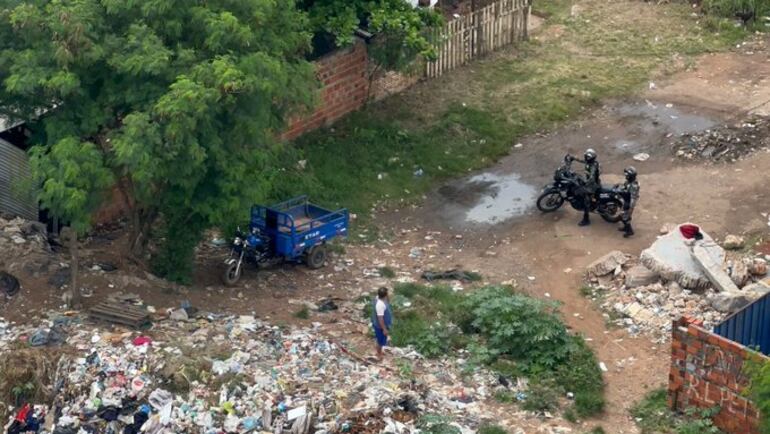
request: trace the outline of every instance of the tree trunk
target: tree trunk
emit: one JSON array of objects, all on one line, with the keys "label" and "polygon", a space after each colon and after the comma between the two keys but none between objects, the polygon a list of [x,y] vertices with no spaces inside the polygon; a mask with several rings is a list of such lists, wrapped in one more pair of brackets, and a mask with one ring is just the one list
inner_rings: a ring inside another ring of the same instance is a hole
[{"label": "tree trunk", "polygon": [[69,248],[71,256],[70,271],[71,269],[71,280],[70,285],[71,297],[67,300],[68,307],[76,309],[80,307],[81,303],[81,296],[78,282],[79,272],[79,262],[78,239],[76,231],[69,227],[62,229],[63,234],[69,239]]},{"label": "tree trunk", "polygon": [[77,233],[73,231],[71,238],[71,252],[72,258],[71,262],[72,276],[72,283],[73,297],[72,301],[73,307],[78,308],[81,306],[81,294],[78,281],[79,273],[79,245]]}]

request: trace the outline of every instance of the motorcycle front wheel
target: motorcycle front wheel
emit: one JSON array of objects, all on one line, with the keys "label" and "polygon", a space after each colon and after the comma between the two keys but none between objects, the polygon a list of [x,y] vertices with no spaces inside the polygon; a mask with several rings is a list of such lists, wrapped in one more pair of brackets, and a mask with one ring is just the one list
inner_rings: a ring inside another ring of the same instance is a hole
[{"label": "motorcycle front wheel", "polygon": [[536,204],[538,209],[542,212],[546,213],[555,211],[561,207],[564,203],[564,199],[559,191],[554,189],[549,189],[551,190],[547,190],[538,197]]},{"label": "motorcycle front wheel", "polygon": [[622,205],[620,201],[616,200],[611,200],[603,204],[600,204],[597,211],[604,220],[610,223],[617,223],[621,221],[623,214]]},{"label": "motorcycle front wheel", "polygon": [[238,267],[238,260],[227,264],[222,276],[223,283],[227,286],[234,286],[239,280],[242,274],[243,267]]}]

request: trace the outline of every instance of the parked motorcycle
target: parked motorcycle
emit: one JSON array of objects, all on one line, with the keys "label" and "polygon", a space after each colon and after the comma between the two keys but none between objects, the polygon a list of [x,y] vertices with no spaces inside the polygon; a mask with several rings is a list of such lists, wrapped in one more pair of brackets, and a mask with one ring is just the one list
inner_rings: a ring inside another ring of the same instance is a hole
[{"label": "parked motorcycle", "polygon": [[[554,182],[545,186],[542,193],[537,200],[537,208],[544,213],[553,212],[559,209],[565,202],[569,202],[574,209],[582,212],[584,208],[584,197],[582,193],[586,182],[570,168],[574,158],[569,154],[564,157],[562,165],[554,172]],[[589,211],[597,213],[607,222],[614,223],[622,221],[623,199],[618,185],[616,185],[611,188],[599,188],[589,206]]]},{"label": "parked motorcycle", "polygon": [[222,277],[223,281],[228,287],[236,284],[242,275],[243,267],[244,262],[252,264],[256,266],[265,261],[268,256],[268,241],[260,232],[257,228],[252,229],[251,233],[244,233],[238,228],[231,247],[231,252],[229,257],[225,262],[225,269]]}]

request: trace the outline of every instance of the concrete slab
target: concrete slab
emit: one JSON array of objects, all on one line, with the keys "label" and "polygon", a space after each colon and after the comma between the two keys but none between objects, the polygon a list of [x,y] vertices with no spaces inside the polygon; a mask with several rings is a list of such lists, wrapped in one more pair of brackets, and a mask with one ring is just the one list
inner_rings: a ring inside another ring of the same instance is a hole
[{"label": "concrete slab", "polygon": [[[679,230],[679,225],[676,229],[661,237],[647,249],[643,251],[640,258],[643,265],[667,280],[677,282],[682,288],[691,289],[704,289],[712,285],[709,277],[691,253],[691,247],[685,243],[686,240]],[[702,245],[704,250],[702,254],[704,258],[708,257],[713,263],[723,264],[725,259],[725,252],[709,235],[701,231],[704,237],[698,244]]]},{"label": "concrete slab", "polygon": [[[740,290],[729,275],[723,270],[724,256],[724,250],[720,254],[714,247],[713,243],[704,243],[705,239],[695,243],[692,250],[692,257],[700,267],[718,292],[738,293]],[[717,244],[716,247],[721,249]]]}]

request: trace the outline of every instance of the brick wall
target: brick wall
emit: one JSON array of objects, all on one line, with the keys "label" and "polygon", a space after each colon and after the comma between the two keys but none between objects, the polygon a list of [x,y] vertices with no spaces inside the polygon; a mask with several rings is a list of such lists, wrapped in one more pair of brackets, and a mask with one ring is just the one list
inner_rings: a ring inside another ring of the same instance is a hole
[{"label": "brick wall", "polygon": [[[378,73],[372,82],[370,92],[370,98],[375,101],[379,101],[392,95],[397,94],[407,89],[415,84],[422,79],[424,72],[425,64],[421,61],[415,68],[407,72],[385,71]],[[368,73],[371,74],[374,66],[370,64]]]},{"label": "brick wall", "polygon": [[746,347],[708,331],[686,319],[682,319],[674,322],[672,337],[672,360],[669,378],[668,400],[672,409],[682,411],[690,407],[705,408],[721,407],[721,412],[714,417],[714,423],[727,434],[759,434],[758,424],[760,416],[751,401],[742,396],[742,391],[748,384],[748,380],[742,371],[744,361],[749,357],[750,352]]},{"label": "brick wall", "polygon": [[360,108],[366,101],[368,82],[366,74],[368,61],[365,42],[358,41],[351,47],[336,51],[314,62],[316,66],[317,75],[322,84],[321,94],[315,111],[305,116],[295,118],[289,122],[289,127],[280,137],[285,140],[291,140],[307,132],[332,123],[347,114]]}]

